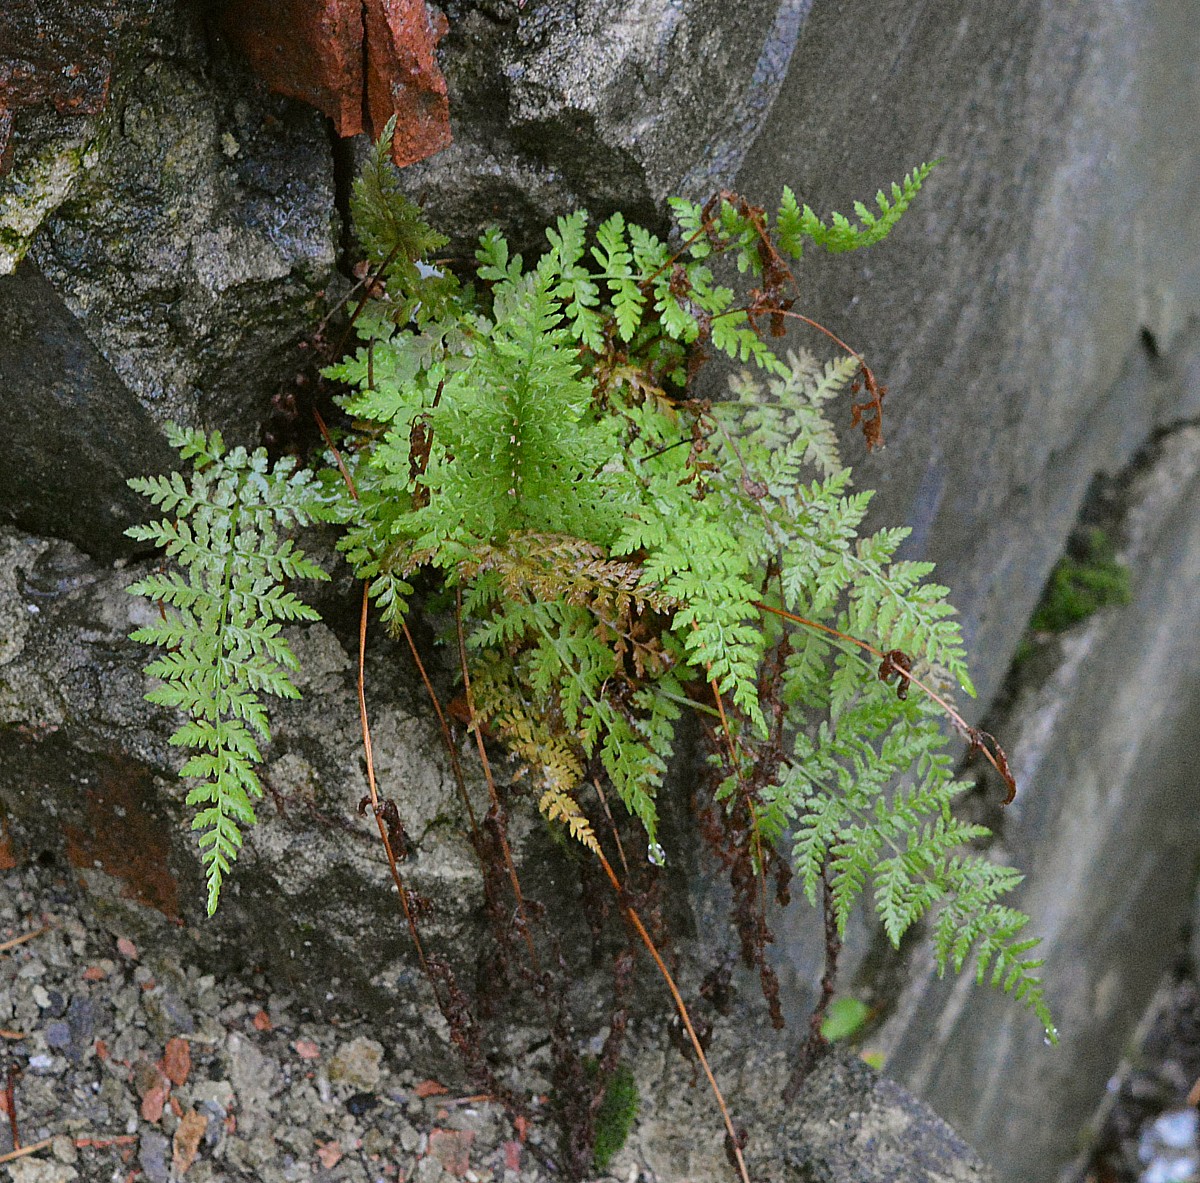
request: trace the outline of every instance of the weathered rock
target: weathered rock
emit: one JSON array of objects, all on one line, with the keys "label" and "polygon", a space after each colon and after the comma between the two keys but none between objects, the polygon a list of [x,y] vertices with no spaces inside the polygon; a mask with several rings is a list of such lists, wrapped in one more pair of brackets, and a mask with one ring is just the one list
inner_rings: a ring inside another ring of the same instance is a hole
[{"label": "weathered rock", "polygon": [[[24,257],[30,244],[43,223],[73,191],[83,173],[97,164],[100,158],[98,148],[104,126],[99,119],[78,118],[65,119],[35,110],[21,114],[21,153],[12,145],[10,171],[0,182],[0,275],[10,274]],[[0,133],[6,125],[16,126],[17,118],[6,112],[0,115]]]},{"label": "weathered rock", "polygon": [[100,2],[64,4],[53,0],[32,0],[27,4],[12,5],[0,17],[0,174],[6,171],[12,162],[14,113],[24,108],[52,105],[59,114],[94,115],[103,110],[109,95],[115,45],[128,12],[111,3]]},{"label": "weathered rock", "polygon": [[236,428],[245,439],[253,438],[272,389],[279,384],[282,357],[315,319],[318,292],[329,281],[334,262],[332,165],[316,114],[282,99],[270,100],[244,70],[229,62],[211,61],[199,14],[184,4],[156,19],[136,73],[126,79],[114,104],[118,120],[101,161],[44,229],[33,252],[39,266],[126,385],[159,419]]},{"label": "weathered rock", "polygon": [[928,0],[891,6],[853,0],[816,6],[805,23],[785,84],[737,179],[739,190],[772,205],[786,183],[819,213],[844,210],[926,159],[944,159],[910,213],[885,244],[858,255],[809,254],[799,268],[803,310],[865,354],[889,389],[885,450],[866,456],[860,439],[848,442],[858,484],[879,489],[874,521],[905,521],[914,528],[905,553],[935,560],[963,616],[982,707],[992,698],[1095,472],[1121,470],[1157,427],[1200,413],[1200,392],[1193,384],[1123,383],[1122,373],[1148,370],[1142,330],[1165,356],[1200,309],[1200,253],[1193,195],[1200,180],[1194,133],[1200,122],[1200,89],[1195,84],[1196,25],[1190,0],[1068,11],[1025,0],[1003,5],[976,2],[950,10]]},{"label": "weathered rock", "polygon": [[[817,1065],[791,1106],[779,1099],[792,1067],[784,1053],[761,1038],[762,1015],[752,1008],[718,1023],[710,1050],[713,1069],[736,1124],[748,1131],[744,1154],[751,1178],[759,1183],[990,1183],[995,1178],[978,1155],[926,1104],[852,1055],[835,1052]],[[688,1068],[675,1049],[654,1049],[654,1040],[643,1031],[634,1063],[642,1102],[626,1158],[647,1161],[660,1179],[688,1179],[696,1183],[721,1183],[731,1177],[721,1117],[702,1076],[690,1089],[680,1089],[680,1078]],[[621,1177],[625,1158],[617,1158],[612,1173]]]},{"label": "weathered rock", "polygon": [[730,179],[761,127],[784,76],[809,0],[758,0],[734,6],[715,0],[658,1],[632,6],[616,0],[590,0],[582,4],[555,1],[537,5],[447,4],[451,27],[441,47],[455,125],[455,143],[448,150],[403,172],[407,191],[420,198],[432,220],[465,247],[493,222],[503,225],[523,244],[542,242],[541,228],[567,209],[583,204],[599,217],[618,209],[634,220],[661,225],[664,199],[677,192],[704,199]]},{"label": "weathered rock", "polygon": [[7,461],[0,471],[0,517],[31,533],[60,536],[101,560],[131,553],[134,545],[123,533],[131,523],[147,518],[147,505],[125,485],[129,476],[172,470],[176,459],[150,414],[136,400],[84,334],[53,289],[28,262],[13,275],[0,277],[0,386],[7,394],[0,402],[0,430],[9,447]]},{"label": "weathered rock", "polygon": [[8,274],[18,264],[43,221],[70,195],[82,174],[95,165],[111,120],[104,115],[113,90],[114,76],[129,68],[158,0],[90,0],[81,4],[54,0],[28,0],[0,12],[0,275]]},{"label": "weathered rock", "polygon": [[[154,608],[122,591],[140,569],[115,570],[93,563],[71,546],[0,530],[0,787],[10,838],[25,857],[47,849],[76,865],[109,921],[142,950],[185,939],[217,965],[240,964],[250,955],[315,1001],[409,1010],[425,993],[396,987],[419,980],[371,818],[359,818],[355,807],[365,792],[353,661],[325,625],[297,631],[293,643],[305,666],[299,683],[306,697],[278,713],[263,779],[269,790],[213,922],[203,921],[203,895],[195,836],[174,775],[179,755],[167,743],[175,718],[144,702],[146,649],[126,639],[131,628],[156,617]],[[480,948],[477,911],[480,889],[473,855],[458,819],[461,811],[435,726],[410,687],[390,675],[382,652],[370,663],[371,707],[381,791],[396,797],[417,851],[403,873],[409,886],[437,904],[424,931],[453,960],[469,968]],[[524,832],[514,827],[513,848],[523,849]],[[413,1041],[428,1037],[414,1027]]]},{"label": "weathered rock", "polygon": [[783,1157],[792,1174],[782,1176],[809,1183],[986,1183],[994,1177],[980,1159],[932,1110],[896,1084],[857,1059],[830,1057],[810,1076],[795,1101],[796,1121],[786,1129]]},{"label": "weathered rock", "polygon": [[[1129,487],[1123,558],[1132,573],[1133,602],[1105,610],[1061,639],[1061,661],[1048,677],[1027,683],[997,727],[1009,748],[1022,790],[1002,819],[1001,856],[1029,873],[1017,904],[1035,917],[1030,931],[1041,936],[1047,994],[1062,1036],[1062,1047],[1048,1048],[1037,1025],[1006,997],[972,988],[969,978],[935,987],[923,977],[909,990],[883,1036],[892,1072],[936,1107],[999,1165],[1006,1178],[1050,1177],[1077,1152],[1077,1135],[1104,1090],[1149,998],[1172,960],[1191,905],[1192,868],[1200,851],[1199,789],[1193,761],[1200,692],[1200,427],[1173,432]],[[1056,1120],[1045,1120],[1050,1103]]]}]

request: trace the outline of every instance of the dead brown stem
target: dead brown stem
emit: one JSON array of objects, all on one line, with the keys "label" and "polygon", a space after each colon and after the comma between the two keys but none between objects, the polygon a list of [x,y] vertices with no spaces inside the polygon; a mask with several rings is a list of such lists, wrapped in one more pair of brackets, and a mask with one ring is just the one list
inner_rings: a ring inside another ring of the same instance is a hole
[{"label": "dead brown stem", "polygon": [[625,913],[652,957],[670,992],[717,1103],[724,1122],[743,1183],[750,1183],[738,1136],[729,1114],[727,1107],[690,1018],[687,1008],[670,972],[635,909],[625,902],[622,885],[602,852],[596,853]]},{"label": "dead brown stem", "polygon": [[360,620],[357,686],[360,720],[371,804],[391,875],[399,897],[401,907],[423,971],[436,991],[436,981],[430,969],[405,887],[389,837],[386,821],[379,807],[380,802],[374,768],[373,752],[365,694],[365,655],[369,602],[369,586],[364,584]]},{"label": "dead brown stem", "polygon": [[[455,617],[460,663],[471,729],[474,734],[490,798],[498,816],[503,817],[503,808],[500,801],[475,708],[473,693],[470,680],[462,621],[462,602],[461,587],[457,587]],[[521,922],[522,933],[528,950],[531,965],[540,980],[542,974],[541,965],[533,941],[523,894],[503,825],[496,828],[506,868]]]},{"label": "dead brown stem", "polygon": [[34,939],[48,931],[51,926],[47,925],[38,929],[10,939],[0,943],[0,952],[6,951]]}]

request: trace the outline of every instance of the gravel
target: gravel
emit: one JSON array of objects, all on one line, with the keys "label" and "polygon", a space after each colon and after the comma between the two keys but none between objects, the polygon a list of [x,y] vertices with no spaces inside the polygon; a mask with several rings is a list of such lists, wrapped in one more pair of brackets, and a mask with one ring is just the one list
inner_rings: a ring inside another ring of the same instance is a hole
[{"label": "gravel", "polygon": [[[0,1178],[19,1183],[68,1183],[78,1180],[293,1183],[398,1183],[406,1180],[511,1183],[553,1178],[554,1133],[537,1122],[518,1128],[503,1107],[485,1098],[456,1096],[413,1063],[399,1063],[387,1047],[387,1034],[364,1017],[329,1020],[314,1017],[259,976],[226,982],[111,933],[97,920],[69,872],[36,863],[0,872],[0,1108]],[[643,1174],[627,1153],[616,1161],[622,1183]],[[21,1148],[41,1148],[12,1159],[14,1123]]]}]

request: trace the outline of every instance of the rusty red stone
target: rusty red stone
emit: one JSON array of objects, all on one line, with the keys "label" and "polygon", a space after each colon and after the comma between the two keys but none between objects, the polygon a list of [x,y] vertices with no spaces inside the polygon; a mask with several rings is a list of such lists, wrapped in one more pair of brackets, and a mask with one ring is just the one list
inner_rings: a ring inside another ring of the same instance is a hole
[{"label": "rusty red stone", "polygon": [[311,104],[330,117],[340,137],[363,133],[363,29],[360,0],[350,3],[339,0],[241,0],[225,5],[220,18],[220,28],[233,41],[254,70],[275,91]]},{"label": "rusty red stone", "polygon": [[393,115],[397,117],[391,155],[398,166],[412,163],[448,146],[451,141],[446,84],[434,56],[437,42],[446,30],[444,19],[436,23],[422,0],[241,0],[225,6],[220,25],[272,90],[310,103],[328,115],[341,137],[366,132],[376,138]]},{"label": "rusty red stone", "polygon": [[125,6],[106,0],[29,0],[13,5],[4,4],[0,17],[0,175],[11,166],[15,115],[22,108],[52,105],[60,115],[92,115],[103,110],[109,98],[115,45],[130,15]]}]

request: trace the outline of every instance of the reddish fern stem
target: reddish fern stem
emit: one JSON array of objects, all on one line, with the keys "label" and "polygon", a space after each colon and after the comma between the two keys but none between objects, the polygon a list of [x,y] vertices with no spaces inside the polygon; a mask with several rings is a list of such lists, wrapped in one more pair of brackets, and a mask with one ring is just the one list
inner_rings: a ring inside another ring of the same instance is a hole
[{"label": "reddish fern stem", "polygon": [[369,601],[369,586],[364,583],[360,617],[357,685],[359,710],[370,797],[373,811],[385,851],[389,869],[399,897],[403,913],[423,971],[437,994],[436,980],[430,969],[404,884],[390,840],[385,820],[380,807],[374,767],[373,752],[365,693],[365,654]]},{"label": "reddish fern stem", "polygon": [[[1008,795],[1003,804],[1009,804],[1015,796],[1015,784],[1003,750],[991,735],[970,725],[948,701],[906,669],[897,665],[892,668],[892,673],[904,678],[940,707],[956,730],[967,739],[973,750],[980,750],[1008,787]],[[867,642],[831,627],[759,601],[754,601],[754,606],[761,610],[852,644],[882,660],[886,654]],[[999,760],[987,744],[986,739],[991,740],[999,753]]]}]

